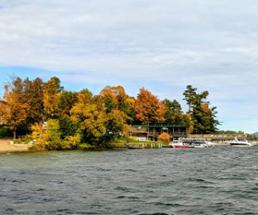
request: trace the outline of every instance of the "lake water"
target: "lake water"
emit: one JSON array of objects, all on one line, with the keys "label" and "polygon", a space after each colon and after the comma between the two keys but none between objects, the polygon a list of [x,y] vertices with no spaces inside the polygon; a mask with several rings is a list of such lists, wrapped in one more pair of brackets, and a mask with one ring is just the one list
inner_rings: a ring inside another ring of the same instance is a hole
[{"label": "lake water", "polygon": [[0,154],[0,215],[11,214],[37,215],[46,214],[110,214],[114,215],[141,214],[207,214],[211,215],[218,214],[258,214],[258,147],[246,148],[217,147],[205,149],[175,150],[171,149],[149,150],[137,150],[94,152],[62,152],[15,154]]}]

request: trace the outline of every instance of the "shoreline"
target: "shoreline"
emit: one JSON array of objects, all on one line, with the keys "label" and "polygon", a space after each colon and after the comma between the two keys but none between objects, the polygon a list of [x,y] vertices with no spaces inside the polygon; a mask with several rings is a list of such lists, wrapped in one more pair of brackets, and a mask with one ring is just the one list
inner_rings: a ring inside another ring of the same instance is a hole
[{"label": "shoreline", "polygon": [[[154,143],[149,146],[148,147],[146,143],[144,144],[139,144],[139,142],[137,143],[121,143],[117,145],[117,143],[110,144],[114,146],[113,147],[104,149],[105,148],[83,150],[84,149],[76,149],[78,150],[85,151],[89,151],[116,150],[122,150],[129,149],[127,150],[140,149],[152,149],[169,148],[165,146],[159,143],[160,144],[155,145],[155,143]],[[12,139],[0,139],[0,154],[9,153],[28,152],[35,152],[38,150],[31,150],[32,144],[15,144],[11,142],[13,142]],[[214,147],[226,146],[230,146],[229,144],[225,143],[214,142]],[[253,146],[258,145],[257,141],[255,141],[254,143],[253,141]],[[63,151],[74,151],[72,150],[60,150]],[[49,151],[47,150],[42,150],[45,151]]]},{"label": "shoreline", "polygon": [[29,152],[30,150],[31,145],[29,144],[13,144],[11,139],[0,139],[0,153],[4,153],[17,152]]}]

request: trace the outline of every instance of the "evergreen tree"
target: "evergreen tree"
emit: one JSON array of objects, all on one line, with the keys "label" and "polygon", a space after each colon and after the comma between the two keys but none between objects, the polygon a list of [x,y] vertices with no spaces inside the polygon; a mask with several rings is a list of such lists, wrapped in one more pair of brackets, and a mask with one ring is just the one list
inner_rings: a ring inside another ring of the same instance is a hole
[{"label": "evergreen tree", "polygon": [[27,105],[29,106],[29,110],[27,118],[25,127],[27,127],[27,129],[30,129],[30,126],[35,123],[42,123],[44,115],[44,111],[43,94],[43,88],[44,84],[42,80],[39,78],[34,79],[36,80],[29,80],[27,77],[24,82],[25,97]]},{"label": "evergreen tree", "polygon": [[165,120],[165,122],[171,124],[178,125],[182,125],[183,115],[182,107],[181,107],[180,103],[176,100],[171,101],[167,99],[166,98],[163,102],[166,108],[165,115],[164,114]]},{"label": "evergreen tree", "polygon": [[189,107],[189,109],[188,113],[190,114],[193,121],[194,126],[193,131],[195,133],[202,133],[202,134],[215,132],[219,123],[216,118],[216,107],[209,107],[209,103],[207,100],[209,93],[210,92],[206,91],[199,93],[197,92],[197,88],[194,88],[190,85],[188,85],[184,93],[183,94],[187,103]]}]

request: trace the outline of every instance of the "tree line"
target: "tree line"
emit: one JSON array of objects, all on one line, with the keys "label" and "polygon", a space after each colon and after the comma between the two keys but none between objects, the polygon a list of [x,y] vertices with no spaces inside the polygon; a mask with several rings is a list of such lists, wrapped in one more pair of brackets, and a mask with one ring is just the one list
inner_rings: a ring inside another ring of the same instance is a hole
[{"label": "tree line", "polygon": [[207,99],[209,94],[208,91],[200,92],[189,84],[183,94],[184,98],[189,108],[185,113],[177,100],[171,100],[167,99],[161,100],[151,92],[144,88],[140,89],[136,98],[128,95],[122,86],[106,86],[99,94],[95,95],[87,89],[76,92],[70,91],[63,88],[58,77],[51,77],[48,81],[44,82],[40,77],[32,80],[15,77],[11,83],[4,86],[4,94],[0,104],[0,122],[4,123],[13,133],[14,138],[18,135],[30,135],[49,148],[68,148],[76,147],[76,143],[102,144],[121,136],[126,136],[131,127],[136,124],[143,124],[166,123],[186,127],[188,133],[199,133],[206,134],[216,132],[218,123],[216,107],[212,107]]}]

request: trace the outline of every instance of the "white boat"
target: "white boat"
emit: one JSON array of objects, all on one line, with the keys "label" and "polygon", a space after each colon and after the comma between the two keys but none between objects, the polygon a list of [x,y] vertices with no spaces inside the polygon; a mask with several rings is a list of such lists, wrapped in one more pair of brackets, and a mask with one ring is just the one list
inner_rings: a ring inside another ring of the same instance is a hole
[{"label": "white boat", "polygon": [[180,138],[179,140],[175,141],[172,142],[174,143],[169,144],[171,147],[176,148],[205,148],[209,147],[213,145],[212,143],[202,139],[191,139],[185,138],[187,139]]},{"label": "white boat", "polygon": [[185,148],[183,149],[190,148],[194,148],[189,146],[191,145],[187,144],[189,143],[185,143],[180,139],[176,141],[174,141],[168,145],[170,145],[170,147],[175,148]]},{"label": "white boat", "polygon": [[196,148],[208,148],[209,146],[207,142],[208,141],[202,140],[192,140],[189,144],[191,147]]},{"label": "white boat", "polygon": [[230,144],[231,146],[240,147],[249,147],[253,145],[246,140],[238,140],[236,137],[235,140],[231,141]]},{"label": "white boat", "polygon": [[206,141],[205,141],[208,147],[214,147],[215,145],[215,143],[214,142]]},{"label": "white boat", "polygon": [[212,144],[204,139],[190,138],[186,138],[182,141],[184,142],[188,144],[190,144],[188,145],[192,148],[206,148],[212,146],[210,145]]}]

